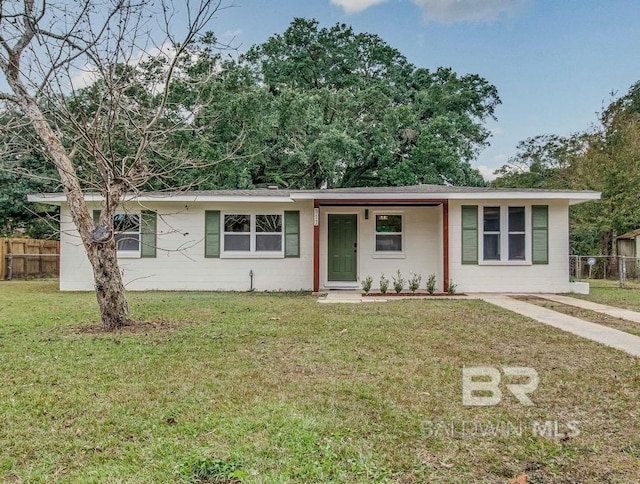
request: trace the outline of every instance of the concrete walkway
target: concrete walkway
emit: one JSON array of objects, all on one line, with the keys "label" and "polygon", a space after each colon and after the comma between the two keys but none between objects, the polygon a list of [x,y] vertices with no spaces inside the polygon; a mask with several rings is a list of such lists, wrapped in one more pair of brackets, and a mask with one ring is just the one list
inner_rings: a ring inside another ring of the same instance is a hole
[{"label": "concrete walkway", "polygon": [[326,294],[326,296],[318,299],[318,303],[329,304],[338,304],[342,303],[351,304],[357,304],[365,302],[387,302],[387,299],[370,297],[364,298],[362,295],[362,291],[353,291],[341,290],[339,291],[331,291]]},{"label": "concrete walkway", "polygon": [[576,307],[593,311],[614,317],[638,323],[640,323],[640,313],[635,311],[618,308],[571,297],[552,294],[534,294],[536,296],[552,301]]},{"label": "concrete walkway", "polygon": [[[476,297],[489,303],[533,319],[540,322],[626,352],[640,358],[640,337],[631,334],[554,311],[504,295],[492,294],[477,294]],[[575,301],[579,301],[572,298],[566,298]],[[555,298],[564,296],[552,296]]]}]

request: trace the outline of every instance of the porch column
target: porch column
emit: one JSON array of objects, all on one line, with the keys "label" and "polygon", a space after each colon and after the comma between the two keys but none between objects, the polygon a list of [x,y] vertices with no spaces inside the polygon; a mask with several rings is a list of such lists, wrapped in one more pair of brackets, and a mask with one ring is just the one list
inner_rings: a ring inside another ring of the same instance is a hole
[{"label": "porch column", "polygon": [[450,278],[449,271],[449,217],[448,200],[443,200],[442,205],[443,231],[443,280],[444,278],[443,288],[444,292],[448,292],[449,278]]},{"label": "porch column", "polygon": [[313,229],[313,245],[314,249],[313,258],[313,288],[314,292],[319,292],[320,268],[320,236],[319,227],[320,215],[319,217],[320,205],[318,200],[314,200],[313,221],[314,226]]}]

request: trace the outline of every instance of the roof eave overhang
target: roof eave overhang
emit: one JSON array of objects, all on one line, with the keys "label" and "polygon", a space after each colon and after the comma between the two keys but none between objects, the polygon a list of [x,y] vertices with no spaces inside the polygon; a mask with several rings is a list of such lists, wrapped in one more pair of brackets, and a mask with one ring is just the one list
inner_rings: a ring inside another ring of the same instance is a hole
[{"label": "roof eave overhang", "polygon": [[[436,201],[449,200],[566,200],[571,205],[600,199],[600,193],[591,191],[559,192],[496,191],[476,192],[446,192],[434,193],[412,192],[401,193],[397,192],[341,192],[337,193],[332,191],[292,191],[290,196],[213,195],[184,193],[175,195],[167,194],[131,196],[125,196],[124,202],[146,203],[151,202],[206,203],[291,203],[298,200],[329,200],[333,201],[376,200]],[[38,203],[54,205],[60,205],[67,202],[65,195],[60,193],[54,194],[28,194],[28,201]],[[103,196],[96,194],[85,194],[85,201],[98,203],[103,200]]]},{"label": "roof eave overhang", "polygon": [[[239,202],[252,203],[291,203],[294,201],[291,197],[267,196],[249,196],[191,195],[183,194],[185,195],[167,196],[124,196],[123,203],[138,203],[142,204],[152,202],[163,202],[194,203],[198,202],[205,203],[235,203]],[[28,201],[31,202],[55,205],[60,205],[67,202],[66,196],[59,194],[38,194],[36,195],[28,195]],[[84,200],[88,202],[99,203],[103,201],[103,197],[99,195],[87,194]]]}]

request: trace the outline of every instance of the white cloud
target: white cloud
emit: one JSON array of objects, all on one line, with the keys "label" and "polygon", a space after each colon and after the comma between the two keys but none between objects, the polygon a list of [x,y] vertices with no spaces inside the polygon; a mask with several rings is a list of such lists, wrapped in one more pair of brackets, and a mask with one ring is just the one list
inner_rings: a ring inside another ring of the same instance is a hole
[{"label": "white cloud", "polygon": [[506,155],[504,154],[501,154],[493,156],[492,161],[497,164],[505,164],[508,160],[510,158]]},{"label": "white cloud", "polygon": [[529,0],[413,0],[415,4],[422,8],[425,20],[446,23],[453,23],[461,21],[490,21],[495,20],[500,14],[512,12],[524,5]]},{"label": "white cloud", "polygon": [[[152,58],[159,58],[164,57],[171,60],[175,55],[175,50],[168,42],[159,47],[152,47],[146,52],[142,51],[138,51],[130,56],[125,62],[130,65],[135,65],[143,61],[146,61]],[[71,87],[76,90],[90,86],[100,78],[100,74],[95,65],[88,63],[75,71],[70,80]]]},{"label": "white cloud", "polygon": [[347,13],[354,13],[362,11],[374,5],[387,1],[388,0],[331,0],[332,4],[342,7]]},{"label": "white cloud", "polygon": [[70,80],[71,87],[76,90],[81,89],[87,87],[91,85],[99,79],[99,76],[96,68],[90,64],[86,64],[83,68],[77,70]]},{"label": "white cloud", "polygon": [[496,168],[489,167],[485,165],[481,165],[476,167],[476,168],[487,182],[492,181],[498,177],[493,173],[498,169]]},{"label": "white cloud", "polygon": [[[482,22],[493,21],[502,14],[513,12],[532,0],[411,0],[422,9],[424,17],[427,21],[439,22],[448,24],[463,21],[475,21]],[[362,11],[372,6],[385,2],[390,0],[330,0],[332,4],[342,7],[348,13],[354,13]]]}]

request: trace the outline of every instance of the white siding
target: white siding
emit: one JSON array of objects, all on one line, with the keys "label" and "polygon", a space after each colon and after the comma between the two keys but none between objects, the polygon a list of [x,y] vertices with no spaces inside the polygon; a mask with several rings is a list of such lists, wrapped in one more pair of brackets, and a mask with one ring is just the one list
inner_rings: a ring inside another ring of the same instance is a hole
[{"label": "white siding", "polygon": [[[157,210],[157,258],[120,258],[119,262],[127,289],[134,290],[228,290],[247,291],[250,287],[249,271],[253,271],[254,288],[259,291],[274,290],[311,290],[313,283],[313,210],[311,201],[290,203],[267,203],[258,205],[249,203],[145,203],[143,208],[134,203],[127,206],[127,210]],[[205,210],[216,210],[242,213],[248,211],[261,211],[256,207],[262,207],[266,211],[300,210],[300,258],[204,258],[204,248]],[[61,209],[61,250],[60,289],[66,291],[79,290],[93,290],[92,270],[76,230],[71,222],[67,207],[63,205]]]},{"label": "white siding", "polygon": [[[349,287],[344,283],[331,283],[328,279],[327,239],[328,241],[327,226],[328,214],[339,213],[350,213],[358,215],[358,282],[351,286],[360,287],[360,281],[368,276],[373,278],[373,291],[378,290],[380,277],[383,272],[391,283],[389,288],[392,292],[392,277],[399,269],[406,280],[414,273],[422,275],[421,290],[425,287],[428,276],[434,272],[437,278],[438,290],[442,290],[442,210],[440,206],[430,207],[384,207],[371,206],[366,207],[322,207],[320,213],[320,288]],[[404,254],[400,255],[391,254],[387,255],[375,254],[375,215],[384,213],[403,214],[403,222]],[[369,219],[365,219],[365,209],[369,209]]]},{"label": "white siding", "polygon": [[[449,201],[450,277],[457,286],[458,292],[569,292],[569,245],[568,222],[568,201],[532,200],[508,203],[503,200],[483,200],[481,206],[516,206],[549,205],[548,229],[549,237],[549,264],[530,264],[530,218],[527,218],[527,246],[528,262],[517,264],[507,262],[497,263],[483,263],[481,249],[479,255],[480,265],[461,265],[461,205],[481,205],[471,200],[467,201]],[[479,236],[482,237],[482,224],[478,224]],[[479,212],[483,211],[479,206]]]},{"label": "white siding", "polygon": [[[289,203],[203,203],[149,202],[143,207],[132,204],[126,208],[133,211],[142,209],[157,210],[157,258],[121,258],[120,264],[127,288],[133,290],[232,290],[245,291],[250,288],[249,271],[254,272],[254,288],[259,291],[272,290],[311,290],[313,286],[313,200]],[[358,215],[358,282],[351,287],[360,287],[360,281],[368,275],[372,276],[374,291],[378,288],[381,272],[390,279],[399,269],[407,279],[413,273],[422,275],[422,289],[430,273],[436,274],[439,291],[443,286],[442,207],[345,207],[321,207],[320,212],[320,289],[333,287],[327,279],[327,214],[332,213],[354,213]],[[453,200],[449,202],[449,264],[450,276],[460,292],[569,292],[568,259],[568,201],[520,200],[511,204],[515,206],[549,205],[549,264],[534,265],[528,262],[515,265],[509,263],[468,265],[461,264],[461,205],[510,206],[506,200],[489,200],[481,202]],[[216,210],[240,213],[259,211],[258,206],[266,211],[300,210],[300,258],[204,258],[204,210]],[[92,271],[76,230],[70,220],[67,207],[61,207],[61,265],[60,290],[93,290]],[[404,217],[404,254],[383,257],[375,253],[375,213],[402,213]],[[527,222],[527,245],[530,259],[530,218]],[[365,220],[365,209],[369,209],[369,218]]]}]

